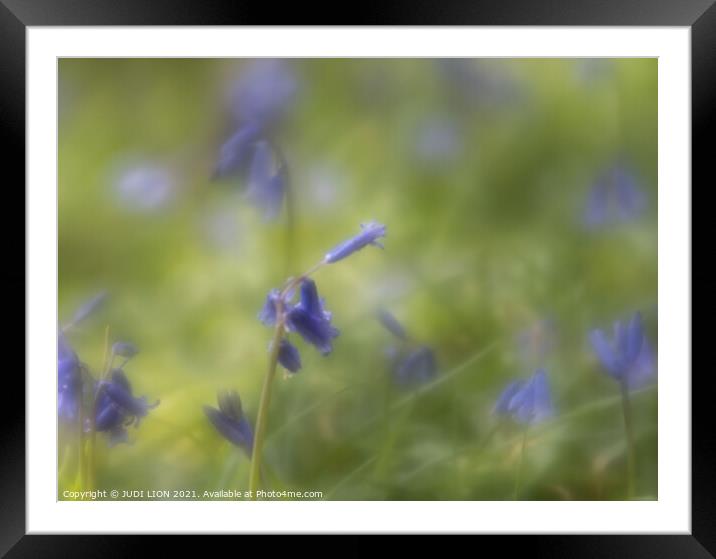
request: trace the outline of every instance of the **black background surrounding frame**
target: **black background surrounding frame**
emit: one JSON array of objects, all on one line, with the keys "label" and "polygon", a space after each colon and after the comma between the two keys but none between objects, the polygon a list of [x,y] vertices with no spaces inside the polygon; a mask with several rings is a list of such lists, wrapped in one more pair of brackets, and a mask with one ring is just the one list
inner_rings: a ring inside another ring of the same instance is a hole
[{"label": "black background surrounding frame", "polygon": [[[498,2],[447,0],[364,1],[352,10],[345,4],[280,3],[208,0],[183,4],[177,0],[0,0],[0,137],[4,140],[0,154],[2,261],[4,265],[0,278],[4,327],[0,381],[0,553],[10,557],[127,557],[150,552],[147,536],[25,536],[25,410],[24,355],[20,338],[24,333],[27,319],[19,320],[26,277],[24,237],[25,229],[25,36],[26,26],[97,25],[542,25],[690,26],[692,35],[692,182],[706,188],[714,183],[710,167],[714,154],[710,139],[716,129],[716,7],[711,0],[506,0]],[[482,542],[472,543],[474,554],[526,555],[531,558],[547,557],[716,558],[716,436],[713,429],[713,364],[692,373],[692,535],[574,536],[483,536]],[[350,549],[343,545],[312,546],[312,552],[324,549],[337,553],[368,551],[373,545],[352,542]],[[207,555],[219,552],[186,537],[179,540],[184,552],[200,551]],[[249,545],[234,546],[233,556],[247,553]],[[166,537],[157,542],[170,553]]]}]

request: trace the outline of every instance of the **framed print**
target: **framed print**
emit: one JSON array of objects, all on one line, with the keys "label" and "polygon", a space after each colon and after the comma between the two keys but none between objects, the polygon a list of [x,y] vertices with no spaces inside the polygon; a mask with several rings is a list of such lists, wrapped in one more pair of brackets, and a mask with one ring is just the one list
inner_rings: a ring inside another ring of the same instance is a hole
[{"label": "framed print", "polygon": [[[218,8],[171,9],[5,2],[2,12],[3,123],[8,164],[25,186],[26,379],[8,378],[1,547],[11,557],[87,552],[123,535],[115,554],[125,556],[141,545],[130,534],[378,533],[529,534],[531,539],[505,539],[505,545],[546,556],[677,554],[705,558],[714,552],[713,440],[705,418],[710,377],[691,366],[691,181],[704,180],[712,107],[716,11],[707,1],[649,10],[642,2],[548,9],[544,6],[397,8],[350,26],[311,26],[300,18],[282,23]],[[19,290],[20,272],[7,272],[8,293]]]}]

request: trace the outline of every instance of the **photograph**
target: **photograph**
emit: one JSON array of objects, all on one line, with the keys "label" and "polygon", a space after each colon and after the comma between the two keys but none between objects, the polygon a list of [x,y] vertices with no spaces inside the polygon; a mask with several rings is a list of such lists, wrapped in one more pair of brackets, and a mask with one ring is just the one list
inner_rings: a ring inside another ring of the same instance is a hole
[{"label": "photograph", "polygon": [[57,57],[57,501],[658,501],[658,86],[659,58],[169,58]]}]

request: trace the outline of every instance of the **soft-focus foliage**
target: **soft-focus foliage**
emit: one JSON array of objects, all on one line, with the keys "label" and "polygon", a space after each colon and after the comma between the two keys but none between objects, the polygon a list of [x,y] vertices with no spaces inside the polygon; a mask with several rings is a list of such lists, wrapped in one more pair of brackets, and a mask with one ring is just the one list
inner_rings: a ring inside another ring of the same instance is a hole
[{"label": "soft-focus foliage", "polygon": [[[141,350],[130,371],[132,391],[162,402],[127,433],[129,443],[110,447],[105,437],[97,438],[97,486],[108,489],[245,489],[248,481],[248,453],[272,332],[256,319],[269,291],[323,259],[336,244],[357,234],[357,224],[374,220],[387,226],[384,250],[370,248],[317,272],[315,279],[341,333],[327,356],[304,345],[299,328],[290,341],[300,348],[300,373],[276,377],[263,456],[267,488],[322,492],[325,499],[511,499],[525,427],[492,413],[501,393],[515,378],[527,382],[538,367],[548,371],[552,414],[527,429],[520,495],[523,499],[623,499],[625,494],[625,444],[619,390],[590,344],[589,333],[640,312],[644,336],[657,354],[657,64],[655,60],[298,60],[294,61],[65,59],[60,61],[59,206],[59,317],[69,322],[83,303],[104,289],[110,296],[90,314],[83,311],[67,342],[60,339],[61,410],[73,417],[78,355],[95,376],[103,361],[106,324],[112,341],[132,340]],[[637,459],[636,498],[657,498],[657,393],[655,380],[631,392]],[[258,122],[275,152],[253,170],[213,181],[217,164],[236,165],[221,147],[249,121]],[[76,487],[76,430],[60,428],[60,490]],[[407,333],[405,341],[388,332],[377,316],[387,308]],[[419,382],[396,383],[396,363],[419,373]],[[296,355],[288,348],[284,364],[296,369]],[[274,187],[267,199],[255,191],[264,183]],[[134,346],[118,346],[117,355],[129,354]]]}]

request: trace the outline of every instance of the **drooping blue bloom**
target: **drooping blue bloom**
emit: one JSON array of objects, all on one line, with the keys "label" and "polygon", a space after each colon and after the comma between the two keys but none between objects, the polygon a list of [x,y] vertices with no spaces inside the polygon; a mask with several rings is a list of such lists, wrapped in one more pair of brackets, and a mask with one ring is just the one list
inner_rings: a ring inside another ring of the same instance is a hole
[{"label": "drooping blue bloom", "polygon": [[294,99],[298,89],[298,80],[291,67],[286,61],[278,59],[260,59],[253,61],[244,68],[238,79],[234,84],[231,94],[231,101],[235,116],[241,123],[249,120],[258,122],[263,126],[271,126],[281,119]]},{"label": "drooping blue bloom", "polygon": [[584,225],[588,228],[596,228],[605,224],[609,221],[609,191],[606,184],[601,180],[595,183],[588,194],[586,205],[584,212],[583,219]]},{"label": "drooping blue bloom", "polygon": [[555,414],[546,373],[544,369],[539,369],[526,381],[516,381],[509,384],[501,394],[496,403],[493,412],[499,415],[508,416],[517,422],[528,425],[539,423]]},{"label": "drooping blue bloom", "polygon": [[393,370],[394,381],[401,386],[406,386],[418,384],[430,381],[437,375],[437,365],[435,355],[432,349],[427,346],[420,346],[407,352],[395,360]]},{"label": "drooping blue bloom", "polygon": [[434,351],[426,345],[416,345],[410,341],[408,334],[402,324],[387,310],[381,309],[378,313],[378,319],[384,327],[400,341],[400,347],[390,347],[386,353],[391,364],[390,371],[396,384],[405,387],[422,383],[432,380],[437,374],[437,364]]},{"label": "drooping blue bloom", "polygon": [[239,396],[234,390],[230,392],[219,392],[217,398],[219,409],[208,406],[204,406],[204,411],[207,417],[221,435],[233,444],[244,450],[250,458],[252,453],[253,443],[253,431],[243,412],[241,402]]},{"label": "drooping blue bloom", "polygon": [[131,425],[138,426],[141,419],[147,415],[148,411],[159,405],[159,400],[152,404],[148,403],[147,397],[133,397],[132,389],[129,381],[122,369],[113,369],[109,381],[100,382],[97,389],[98,396],[96,406],[95,427],[98,432],[108,432],[110,439],[110,444],[115,444],[127,441],[127,433],[126,428]]},{"label": "drooping blue bloom", "polygon": [[376,222],[368,222],[361,225],[362,231],[357,235],[341,243],[329,251],[325,256],[324,261],[327,263],[334,263],[345,258],[368,245],[378,246],[383,249],[383,245],[376,239],[386,236],[386,226]]},{"label": "drooping blue bloom", "polygon": [[78,415],[82,388],[81,365],[77,355],[67,342],[63,334],[58,335],[58,414],[60,418],[70,421],[74,420]]},{"label": "drooping blue bloom", "polygon": [[288,185],[288,174],[286,165],[272,144],[265,137],[262,129],[255,121],[245,124],[222,146],[220,156],[213,175],[214,179],[237,177],[246,185],[245,194],[251,203],[262,211],[266,220],[273,220],[279,215]]},{"label": "drooping blue bloom", "polygon": [[291,373],[295,373],[300,370],[302,365],[301,362],[300,354],[297,348],[289,342],[286,338],[282,338],[280,344],[278,354],[278,362]]},{"label": "drooping blue bloom", "polygon": [[384,309],[380,309],[378,312],[378,318],[382,325],[391,333],[400,340],[405,341],[408,339],[407,332],[403,326],[395,317],[392,313]]},{"label": "drooping blue bloom", "polygon": [[277,314],[277,310],[276,306],[280,298],[280,291],[277,289],[272,289],[267,296],[264,304],[258,314],[259,319],[266,327],[272,327],[276,324]]},{"label": "drooping blue bloom", "polygon": [[319,298],[315,282],[309,278],[304,278],[301,283],[299,303],[288,311],[286,323],[289,330],[299,333],[304,340],[313,345],[324,355],[330,353],[332,349],[332,339],[339,335],[339,331],[331,325],[331,313],[325,309],[323,301]]},{"label": "drooping blue bloom", "polygon": [[296,80],[286,63],[280,60],[256,60],[247,67],[235,85],[232,97],[232,103],[239,128],[223,145],[213,173],[213,179],[237,177],[247,186],[246,194],[250,201],[261,210],[268,221],[274,219],[279,215],[288,185],[288,173],[285,163],[270,139],[273,135],[273,128],[283,115],[295,92]]},{"label": "drooping blue bloom", "polygon": [[588,228],[593,229],[616,223],[630,221],[639,217],[646,208],[646,195],[634,175],[623,163],[619,162],[597,179],[588,194],[583,216],[583,223]]},{"label": "drooping blue bloom", "polygon": [[[281,291],[277,289],[272,289],[268,294],[264,304],[258,315],[259,320],[267,327],[271,327],[275,326],[277,318],[277,306],[281,297]],[[292,306],[290,302],[293,296],[293,290],[285,295],[282,305],[283,312],[287,313],[291,310]]]},{"label": "drooping blue bloom", "polygon": [[248,186],[246,194],[248,199],[257,207],[262,210],[266,220],[271,220],[276,218],[280,212],[283,202],[288,178],[285,164],[281,162],[276,163],[273,150],[268,142],[263,140],[256,143],[248,175]]},{"label": "drooping blue bloom", "polygon": [[250,121],[241,125],[238,129],[221,147],[219,157],[214,170],[213,179],[221,179],[239,175],[246,172],[250,164],[256,142],[261,138],[262,130],[261,126],[255,121]]},{"label": "drooping blue bloom", "polygon": [[622,165],[620,165],[614,171],[614,177],[613,181],[617,215],[618,219],[622,221],[627,221],[638,218],[642,214],[646,207],[646,195],[639,185],[635,175]]},{"label": "drooping blue bloom", "polygon": [[514,396],[521,390],[524,385],[524,381],[512,381],[503,391],[498,398],[493,409],[493,413],[500,415],[510,415],[510,404]]},{"label": "drooping blue bloom", "polygon": [[611,340],[603,330],[595,329],[590,333],[589,338],[592,346],[602,365],[610,376],[624,385],[629,389],[639,388],[649,381],[655,372],[653,352],[645,334],[640,313],[635,313],[627,324],[620,321],[615,322],[613,329],[613,336]]}]

